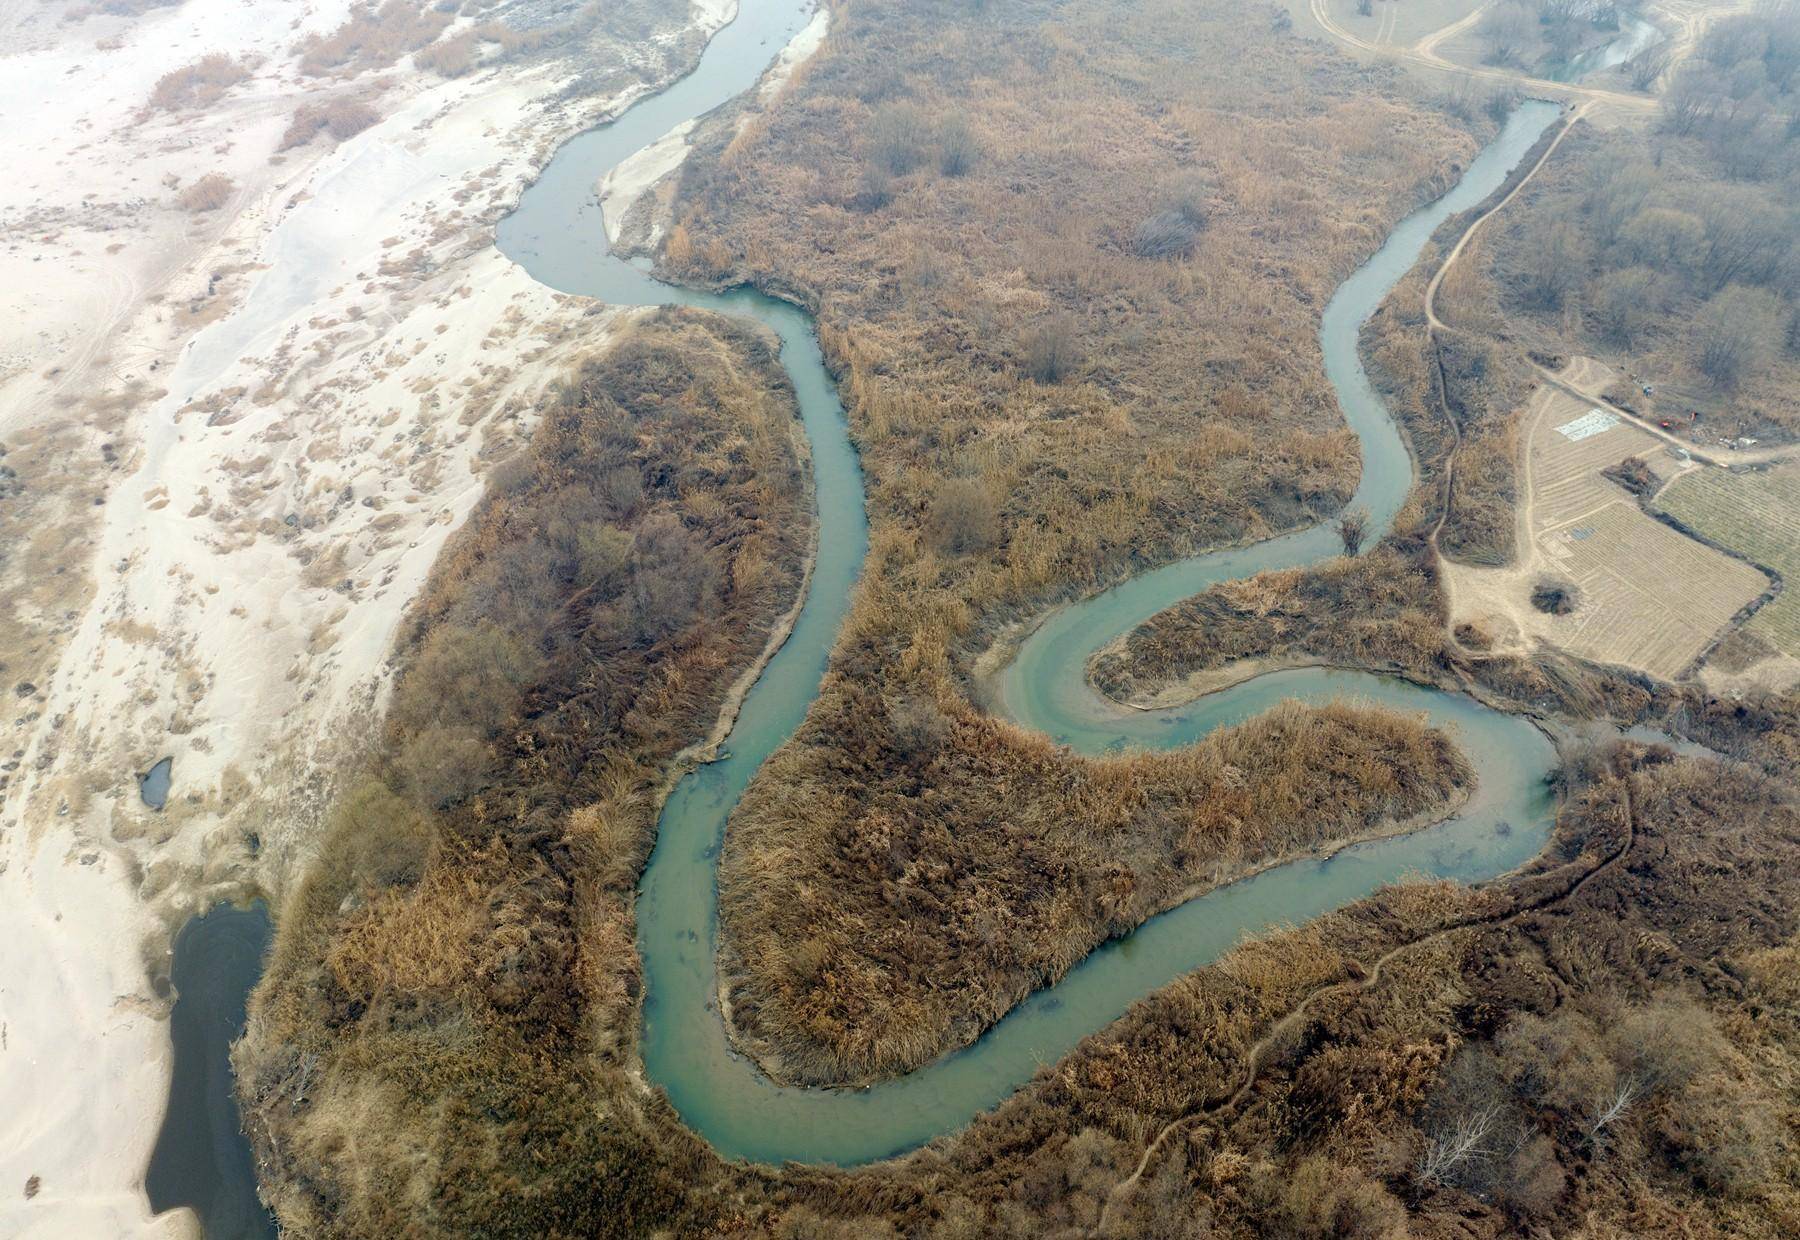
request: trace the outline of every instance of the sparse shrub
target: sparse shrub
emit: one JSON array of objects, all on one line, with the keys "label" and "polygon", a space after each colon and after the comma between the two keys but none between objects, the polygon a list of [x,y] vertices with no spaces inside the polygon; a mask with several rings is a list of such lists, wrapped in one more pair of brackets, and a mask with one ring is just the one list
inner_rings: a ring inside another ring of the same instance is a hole
[{"label": "sparse shrub", "polygon": [[1273,1226],[1261,1233],[1279,1240],[1399,1240],[1407,1235],[1405,1206],[1380,1184],[1354,1168],[1330,1158],[1315,1156],[1301,1159],[1289,1175],[1278,1177],[1266,1214]]},{"label": "sparse shrub", "polygon": [[486,783],[495,765],[492,749],[482,738],[467,728],[428,727],[404,741],[394,759],[401,786],[417,806],[428,811],[441,811],[466,799]]},{"label": "sparse shrub", "polygon": [[249,68],[229,54],[216,51],[189,65],[166,73],[155,83],[146,106],[149,111],[173,111],[207,106],[221,98],[229,88],[251,76]]},{"label": "sparse shrub", "polygon": [[356,99],[340,98],[319,104],[303,104],[296,111],[277,149],[284,151],[304,144],[323,129],[336,141],[342,141],[376,124],[380,119],[379,114],[368,104]]},{"label": "sparse shrub", "polygon": [[1039,324],[1027,332],[1023,341],[1025,375],[1040,383],[1050,384],[1059,383],[1073,373],[1081,363],[1074,323],[1067,316],[1056,316]]},{"label": "sparse shrub", "polygon": [[1646,497],[1658,490],[1659,480],[1642,457],[1632,456],[1602,471],[1603,475],[1616,482],[1637,497]]},{"label": "sparse shrub", "polygon": [[480,38],[476,30],[470,29],[450,38],[432,44],[415,53],[413,59],[416,67],[436,73],[445,78],[454,78],[466,74],[474,67]]},{"label": "sparse shrub", "polygon": [[1346,556],[1356,556],[1360,551],[1365,537],[1367,524],[1367,514],[1360,508],[1345,511],[1337,523],[1337,528]]},{"label": "sparse shrub", "polygon": [[1484,109],[1488,117],[1496,123],[1502,123],[1523,101],[1523,92],[1515,86],[1509,84],[1493,91],[1488,96]]},{"label": "sparse shrub", "polygon": [[1534,584],[1530,597],[1533,608],[1546,614],[1561,616],[1571,614],[1578,606],[1579,594],[1573,583],[1559,580],[1545,580]]},{"label": "sparse shrub", "polygon": [[1166,259],[1187,257],[1191,253],[1200,230],[1200,223],[1184,212],[1173,209],[1157,211],[1139,223],[1132,234],[1131,251],[1139,257],[1149,259]]},{"label": "sparse shrub", "polygon": [[897,752],[909,761],[926,763],[936,756],[952,734],[950,721],[934,700],[913,694],[889,705],[888,716]]},{"label": "sparse shrub", "polygon": [[880,105],[866,129],[870,161],[894,176],[903,176],[917,169],[924,161],[932,139],[932,128],[923,110],[909,100]]},{"label": "sparse shrub", "polygon": [[722,582],[717,564],[708,556],[702,541],[671,514],[655,514],[639,527],[630,558],[630,599],[635,631],[640,639],[653,642],[666,638],[689,625],[715,602]]},{"label": "sparse shrub", "polygon": [[979,145],[971,127],[961,114],[952,114],[941,122],[938,129],[938,168],[943,175],[954,177],[962,176],[970,170],[979,154]]},{"label": "sparse shrub", "polygon": [[388,0],[378,8],[371,2],[357,7],[341,27],[329,34],[311,38],[301,50],[300,67],[301,73],[317,77],[340,69],[352,72],[387,67],[406,55],[430,44],[454,20],[454,10],[420,4],[415,0]]},{"label": "sparse shrub", "polygon": [[851,201],[852,208],[866,213],[882,210],[893,201],[893,176],[885,165],[880,163],[869,163],[863,167],[859,175],[857,189]]},{"label": "sparse shrub", "polygon": [[236,185],[229,176],[216,172],[207,174],[180,192],[177,201],[184,210],[193,213],[209,212],[224,206],[230,199]]},{"label": "sparse shrub", "polygon": [[953,478],[941,482],[933,499],[928,521],[928,532],[934,545],[951,554],[961,555],[985,550],[995,545],[999,537],[998,507],[979,479]]}]

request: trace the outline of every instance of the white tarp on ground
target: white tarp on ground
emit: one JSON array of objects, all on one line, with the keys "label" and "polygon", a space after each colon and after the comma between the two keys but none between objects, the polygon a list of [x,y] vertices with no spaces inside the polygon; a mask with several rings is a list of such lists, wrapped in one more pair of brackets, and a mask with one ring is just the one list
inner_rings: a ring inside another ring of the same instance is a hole
[{"label": "white tarp on ground", "polygon": [[1571,441],[1577,442],[1604,432],[1619,424],[1619,418],[1615,415],[1595,407],[1577,419],[1556,427],[1556,431]]}]

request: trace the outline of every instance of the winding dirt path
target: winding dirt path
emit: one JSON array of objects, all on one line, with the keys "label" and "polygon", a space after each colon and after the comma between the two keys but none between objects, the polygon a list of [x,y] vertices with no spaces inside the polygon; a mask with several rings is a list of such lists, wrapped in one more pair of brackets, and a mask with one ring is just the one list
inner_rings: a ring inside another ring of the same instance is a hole
[{"label": "winding dirt path", "polygon": [[[1255,1086],[1271,1049],[1302,1022],[1313,1003],[1329,995],[1367,992],[1381,984],[1387,966],[1405,953],[1475,927],[1510,925],[1523,917],[1567,901],[1627,858],[1637,842],[1638,826],[1629,773],[1622,781],[1625,838],[1618,848],[1590,867],[1578,871],[1565,889],[1526,902],[1508,912],[1468,917],[1391,948],[1375,960],[1360,977],[1325,984],[1312,990],[1273,1024],[1244,1054],[1244,1067],[1236,1087],[1228,1094],[1202,1102],[1167,1123],[1149,1143],[1131,1175],[1116,1185],[1109,1195],[1096,1226],[1096,1234],[1107,1235],[1113,1216],[1154,1164],[1159,1153],[1173,1137],[1194,1124],[1236,1108]],[[1573,862],[1567,869],[1580,868]]]},{"label": "winding dirt path", "polygon": [[1453,443],[1446,461],[1443,504],[1429,536],[1429,544],[1434,555],[1439,555],[1439,538],[1452,509],[1457,463],[1464,440],[1460,423],[1448,406],[1446,382],[1437,333],[1449,329],[1436,313],[1436,296],[1447,274],[1464,253],[1475,234],[1492,218],[1508,206],[1542,169],[1592,104],[1589,100],[1572,108],[1564,118],[1561,129],[1546,146],[1535,163],[1496,204],[1472,220],[1445,257],[1428,283],[1422,302],[1431,341],[1433,362],[1438,372],[1437,388],[1441,412],[1453,431]]},{"label": "winding dirt path", "polygon": [[1439,43],[1476,20],[1486,8],[1479,8],[1461,20],[1427,36],[1409,48],[1385,46],[1355,34],[1337,21],[1331,14],[1327,0],[1309,0],[1308,8],[1312,17],[1327,34],[1350,47],[1429,71],[1454,73],[1475,80],[1498,82],[1519,87],[1534,95],[1608,103],[1636,113],[1652,112],[1658,108],[1659,100],[1654,96],[1551,81],[1492,66],[1465,66],[1449,60],[1435,52]]}]

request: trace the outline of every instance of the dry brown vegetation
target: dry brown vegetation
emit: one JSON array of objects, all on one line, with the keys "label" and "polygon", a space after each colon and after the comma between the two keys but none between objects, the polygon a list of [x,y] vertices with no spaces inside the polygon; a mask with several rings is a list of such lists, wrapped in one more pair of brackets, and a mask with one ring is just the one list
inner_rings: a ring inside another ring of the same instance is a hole
[{"label": "dry brown vegetation", "polygon": [[[673,756],[708,732],[735,677],[758,653],[797,592],[808,524],[790,392],[767,341],[715,317],[660,313],[634,326],[548,400],[528,457],[497,469],[486,498],[439,565],[418,611],[377,762],[343,797],[318,859],[279,910],[279,935],[237,1063],[248,1122],[273,1163],[272,1198],[285,1226],[297,1232],[492,1234],[498,1209],[516,1234],[595,1234],[638,1192],[629,1170],[573,1213],[560,1212],[608,1157],[591,1111],[599,1073],[617,1068],[636,1021],[631,895]],[[584,1131],[557,1176],[559,1203],[536,1216],[510,1186],[538,1175],[551,1122]],[[344,1197],[333,1184],[349,1162],[402,1158]],[[503,1135],[514,1123],[531,1127],[530,1144]]]},{"label": "dry brown vegetation", "polygon": [[1416,504],[1401,514],[1400,532],[1359,558],[1339,558],[1314,568],[1273,571],[1217,586],[1157,615],[1096,658],[1090,670],[1094,683],[1121,700],[1144,701],[1197,674],[1215,671],[1252,657],[1273,662],[1323,662],[1403,672],[1423,678],[1435,673],[1445,656],[1446,640],[1435,559],[1417,529],[1419,510]]},{"label": "dry brown vegetation", "polygon": [[233,86],[251,76],[249,67],[235,57],[223,52],[215,52],[186,66],[170,71],[158,79],[145,106],[147,112],[172,112],[207,106],[217,101]]},{"label": "dry brown vegetation", "polygon": [[1217,586],[1159,614],[1095,659],[1090,675],[1104,691],[1123,700],[1147,701],[1243,659],[1267,663],[1323,663],[1392,671],[1417,682],[1477,693],[1506,708],[1565,717],[1656,725],[1779,773],[1800,754],[1800,695],[1763,693],[1719,700],[1694,683],[1672,685],[1618,668],[1594,665],[1544,649],[1529,657],[1488,654],[1478,633],[1449,634],[1438,564],[1429,547],[1431,515],[1418,496],[1435,491],[1437,479],[1427,473],[1426,484],[1399,516],[1389,538],[1359,558],[1334,560],[1309,569],[1276,571]]},{"label": "dry brown vegetation", "polygon": [[425,4],[417,0],[387,0],[378,7],[372,0],[354,9],[344,24],[330,34],[311,36],[300,49],[300,71],[313,77],[333,73],[351,74],[388,67],[403,57],[427,46],[454,20],[454,7]]},{"label": "dry brown vegetation", "polygon": [[484,40],[479,30],[471,29],[432,44],[414,54],[414,65],[445,77],[458,77],[470,71],[474,66],[479,49]]},{"label": "dry brown vegetation", "polygon": [[[887,998],[929,993],[931,966],[972,923],[915,917],[916,953],[846,935],[829,1010],[852,1015],[809,1022],[810,1051],[789,1030],[757,1027],[809,1074],[849,1077],[919,1062],[965,1037],[1107,931],[1094,899],[1113,881],[1111,861],[1090,873],[1033,872],[1018,854],[1013,823],[1074,823],[1088,812],[1075,794],[1100,768],[1070,761],[1074,783],[1019,781],[1016,809],[997,804],[987,773],[1032,770],[1044,761],[1039,740],[978,721],[965,703],[972,655],[1007,621],[1179,554],[1321,519],[1339,509],[1355,483],[1355,453],[1321,370],[1316,316],[1334,286],[1472,145],[1446,116],[1387,101],[1395,80],[1272,30],[1272,15],[1224,5],[1077,3],[1046,16],[1024,5],[904,4],[865,0],[834,13],[834,36],[771,110],[739,130],[729,114],[697,136],[663,263],[684,280],[759,283],[815,307],[827,358],[838,372],[868,481],[873,550],[819,703],[806,726],[754,787],[730,833],[791,842],[778,872],[744,864],[755,849],[733,845],[722,873],[730,943],[742,928],[785,922],[784,890],[835,890],[844,848],[873,830],[867,807],[880,804],[925,821],[957,816],[959,848],[1018,868],[982,878],[984,887],[1037,894],[1061,925],[1015,962],[1001,952],[985,982],[943,992],[928,1035],[882,1020]],[[948,754],[925,786],[890,721],[917,711],[942,715]],[[805,1007],[786,954],[742,951],[748,996]],[[879,905],[882,877],[870,871],[842,899],[858,910]],[[929,850],[914,863],[921,875],[953,859]],[[855,772],[858,796],[838,797],[843,772]]]},{"label": "dry brown vegetation", "polygon": [[[1751,764],[1733,765],[1629,747],[1571,756],[1553,846],[1526,871],[1482,888],[1410,883],[1232,953],[1144,1000],[993,1112],[915,1155],[854,1171],[722,1164],[634,1074],[637,966],[631,943],[630,890],[649,842],[654,796],[608,800],[587,774],[642,742],[648,781],[677,740],[639,741],[644,710],[592,720],[571,749],[539,748],[539,711],[574,669],[502,651],[479,666],[490,688],[470,696],[451,633],[479,634],[482,573],[548,537],[550,511],[527,505],[512,524],[478,516],[423,612],[379,779],[345,800],[338,832],[283,928],[239,1069],[257,1147],[282,1224],[294,1235],[762,1235],[784,1237],[1496,1237],[1518,1234],[1763,1237],[1800,1228],[1794,1077],[1800,1070],[1800,822],[1787,781],[1800,758],[1800,698],[1709,699],[1558,660],[1478,660],[1446,647],[1428,537],[1441,491],[1430,486],[1387,544],[1360,558],[1201,596],[1186,645],[1374,662],[1550,711],[1666,720]],[[1171,848],[1107,779],[1247,757],[1296,721],[1369,739],[1375,717],[1286,715],[1170,759],[1081,764],[973,713],[962,690],[969,650],[1009,615],[1129,570],[1134,543],[1148,559],[1326,513],[1345,491],[1341,458],[1321,457],[1312,489],[1295,490],[1277,446],[1304,434],[1343,447],[1315,361],[1312,308],[1404,208],[1393,161],[1451,140],[1428,121],[1382,131],[1363,146],[1302,145],[1338,114],[1405,116],[1358,93],[1380,84],[1266,28],[1263,9],[1073,3],[1054,15],[1014,3],[882,5],[870,0],[840,10],[829,50],[735,149],[702,151],[698,209],[673,236],[673,259],[720,279],[749,275],[818,306],[869,470],[874,545],[862,595],[810,727],[773,764],[815,784],[763,777],[727,839],[735,853],[759,803],[790,802],[764,825],[837,850],[800,861],[836,899],[881,892],[918,837],[960,813],[958,833],[997,853],[1017,804],[1048,825],[1124,822],[1123,840]],[[939,90],[973,97],[974,158],[869,174],[864,123],[890,91],[940,115]],[[468,748],[496,755],[473,796],[398,769],[418,693],[446,702]],[[1221,187],[1186,258],[1138,255],[1139,222],[1173,206],[1143,190],[1185,159]],[[581,672],[636,688],[641,647],[608,648]],[[1343,222],[1355,168],[1378,211],[1325,245],[1317,229]],[[1023,376],[1045,331],[1071,346],[1053,381]],[[1404,409],[1416,444],[1444,431],[1438,402]],[[685,707],[655,719],[672,734],[698,735],[707,712]],[[635,391],[635,364],[586,389]],[[639,446],[681,462],[693,436]],[[1191,100],[1224,75],[1243,98]],[[657,425],[661,402],[630,400],[629,415]],[[1189,657],[1171,634],[1159,674]],[[808,1043],[857,1044],[835,1025]]]},{"label": "dry brown vegetation", "polygon": [[359,99],[342,97],[319,103],[302,104],[298,107],[277,148],[283,151],[305,144],[322,129],[335,141],[342,141],[376,124],[381,118],[373,107]]},{"label": "dry brown vegetation", "polygon": [[1415,719],[1342,704],[1313,710],[1291,703],[1184,750],[1085,763],[1040,737],[1026,738],[972,711],[916,698],[890,708],[875,732],[851,695],[835,700],[845,717],[814,716],[822,731],[857,737],[834,751],[790,747],[773,760],[731,824],[723,867],[732,877],[719,906],[734,1021],[763,1061],[790,1079],[835,1081],[899,1073],[972,1038],[1031,992],[1057,979],[1105,939],[1128,931],[1161,909],[1283,859],[1342,843],[1447,807],[1469,776],[1466,764],[1444,736]]},{"label": "dry brown vegetation", "polygon": [[[405,1022],[326,1077],[302,1060],[267,1111],[280,1122],[331,1136],[331,1157],[298,1170],[290,1157],[275,1163],[278,1206],[291,1233],[369,1235],[472,1227],[492,1235],[701,1234],[792,1237],[1233,1237],[1501,1237],[1524,1233],[1702,1237],[1778,1236],[1800,1222],[1800,1118],[1789,1082],[1800,1063],[1800,819],[1787,789],[1747,769],[1626,747],[1579,756],[1564,773],[1567,804],[1545,857],[1514,878],[1479,890],[1438,883],[1402,885],[1295,930],[1246,945],[1145,1000],[967,1131],[907,1158],[852,1171],[749,1169],[719,1162],[616,1069],[574,1071],[546,1037],[539,1062],[504,1056],[474,1077],[445,1074],[443,1055],[419,1062]],[[443,914],[403,924],[378,963],[392,982],[432,994],[440,934],[477,902],[423,885]],[[523,979],[548,985],[557,962],[532,958]],[[343,967],[369,968],[366,945],[347,940]]]},{"label": "dry brown vegetation", "polygon": [[176,199],[183,209],[192,213],[202,213],[216,210],[229,202],[236,186],[228,175],[216,172],[207,174],[181,190]]}]

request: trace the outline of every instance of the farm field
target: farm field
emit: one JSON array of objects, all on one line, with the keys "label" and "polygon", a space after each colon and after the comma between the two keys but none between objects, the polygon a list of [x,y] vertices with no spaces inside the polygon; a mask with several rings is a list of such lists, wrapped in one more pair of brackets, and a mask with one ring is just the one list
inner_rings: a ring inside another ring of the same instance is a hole
[{"label": "farm field", "polygon": [[[1471,624],[1499,649],[1524,651],[1539,641],[1596,662],[1631,667],[1668,681],[1682,676],[1740,612],[1768,589],[1767,577],[1753,567],[1685,535],[1645,513],[1628,492],[1601,472],[1628,458],[1640,458],[1657,477],[1702,476],[1673,457],[1657,438],[1558,390],[1544,386],[1529,401],[1521,429],[1523,452],[1516,563],[1499,569],[1445,563],[1453,625]],[[1572,606],[1560,615],[1533,606],[1533,591],[1550,583],[1571,591]]]},{"label": "farm field", "polygon": [[[1800,463],[1790,463],[1765,472],[1743,473],[1712,469],[1691,472],[1674,480],[1655,500],[1658,508],[1705,538],[1776,571],[1787,582],[1800,573]],[[1745,631],[1789,658],[1800,658],[1800,596],[1787,589],[1757,611],[1745,625]]]}]

